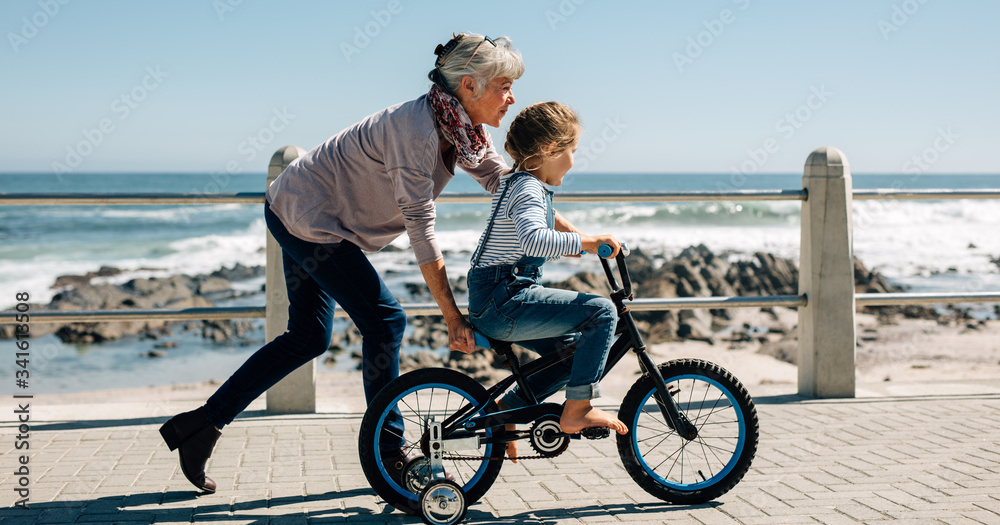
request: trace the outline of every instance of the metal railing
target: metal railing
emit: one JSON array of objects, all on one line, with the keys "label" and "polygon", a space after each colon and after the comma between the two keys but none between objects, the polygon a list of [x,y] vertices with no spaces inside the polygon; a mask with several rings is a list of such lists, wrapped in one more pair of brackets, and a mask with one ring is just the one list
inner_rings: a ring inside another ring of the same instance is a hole
[{"label": "metal railing", "polygon": [[915,190],[871,189],[864,190],[853,190],[852,195],[853,200],[959,200],[982,199],[1000,199],[1000,189],[966,190],[945,190],[937,189]]}]

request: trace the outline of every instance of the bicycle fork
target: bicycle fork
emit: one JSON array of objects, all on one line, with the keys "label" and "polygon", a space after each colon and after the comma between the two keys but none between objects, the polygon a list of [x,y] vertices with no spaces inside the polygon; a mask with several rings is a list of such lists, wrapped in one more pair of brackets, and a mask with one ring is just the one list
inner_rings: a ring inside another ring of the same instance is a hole
[{"label": "bicycle fork", "polygon": [[[636,354],[642,371],[653,379],[656,390],[654,396],[661,413],[669,426],[683,438],[689,441],[694,440],[698,435],[697,428],[681,411],[670,392],[658,368],[650,357],[629,309],[624,305],[625,291],[619,289],[612,293],[612,299],[619,308],[619,318],[632,343],[632,349]],[[605,263],[605,268],[610,276],[610,271]]]},{"label": "bicycle fork", "polygon": [[696,427],[680,410],[658,369],[649,356],[644,345],[635,350],[639,360],[640,368],[653,379],[656,390],[654,394],[659,408],[667,424],[683,438],[689,441],[693,440],[699,435]]}]

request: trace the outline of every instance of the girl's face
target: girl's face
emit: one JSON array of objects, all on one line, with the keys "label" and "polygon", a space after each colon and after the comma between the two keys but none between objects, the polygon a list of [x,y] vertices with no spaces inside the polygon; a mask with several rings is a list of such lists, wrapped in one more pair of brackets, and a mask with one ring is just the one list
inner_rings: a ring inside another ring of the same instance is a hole
[{"label": "girl's face", "polygon": [[552,186],[559,186],[567,172],[572,168],[574,161],[573,155],[577,148],[579,139],[579,133],[574,141],[561,152],[555,153],[550,157],[547,157],[545,163],[540,167],[536,176],[543,182]]}]

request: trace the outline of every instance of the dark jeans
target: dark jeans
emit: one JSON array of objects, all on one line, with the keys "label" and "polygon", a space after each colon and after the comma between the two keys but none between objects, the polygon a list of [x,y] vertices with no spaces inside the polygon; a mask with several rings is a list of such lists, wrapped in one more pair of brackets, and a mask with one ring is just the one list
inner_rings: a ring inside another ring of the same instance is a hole
[{"label": "dark jeans", "polygon": [[[265,202],[264,213],[267,227],[281,247],[289,306],[288,330],[259,349],[209,398],[206,404],[209,421],[220,429],[228,424],[254,400],[288,374],[326,351],[331,340],[334,309],[337,304],[351,317],[362,335],[362,367],[365,395],[369,404],[383,386],[398,376],[399,352],[406,321],[405,312],[357,245],[345,241],[335,244],[315,244],[291,235]],[[402,435],[402,425],[400,421],[394,428]]]}]

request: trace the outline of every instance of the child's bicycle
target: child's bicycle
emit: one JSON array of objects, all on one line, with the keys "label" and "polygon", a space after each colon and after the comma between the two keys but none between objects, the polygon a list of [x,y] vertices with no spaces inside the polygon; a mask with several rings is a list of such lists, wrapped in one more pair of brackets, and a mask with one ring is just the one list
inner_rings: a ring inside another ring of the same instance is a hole
[{"label": "child's bicycle", "polygon": [[[427,524],[450,524],[461,522],[469,505],[481,498],[497,478],[505,456],[507,442],[526,439],[536,455],[520,456],[519,460],[556,457],[567,449],[572,439],[609,437],[608,428],[587,429],[576,435],[563,434],[559,424],[562,404],[538,403],[525,378],[573,356],[572,348],[525,363],[519,363],[508,342],[488,340],[477,333],[477,346],[490,346],[504,358],[512,374],[487,390],[470,377],[452,369],[426,368],[406,373],[384,387],[369,406],[360,427],[359,450],[363,470],[372,487],[388,504],[409,514],[420,513]],[[730,373],[716,364],[696,359],[673,360],[656,366],[649,356],[625,301],[633,298],[625,257],[628,253],[624,245],[616,260],[623,286],[619,286],[606,258],[611,248],[603,245],[601,262],[612,289],[610,297],[618,309],[617,339],[610,350],[605,375],[631,350],[636,354],[643,374],[631,387],[619,408],[618,417],[628,428],[627,434],[617,436],[617,449],[627,472],[647,493],[673,504],[700,504],[716,498],[732,489],[748,470],[757,448],[759,431],[756,409],[745,387]],[[495,401],[516,382],[528,406],[500,412]],[[526,429],[507,431],[504,424],[525,425]],[[414,459],[395,465],[389,463],[407,455]],[[400,417],[406,429],[400,436],[398,421]],[[385,458],[378,451],[395,450]]]}]

